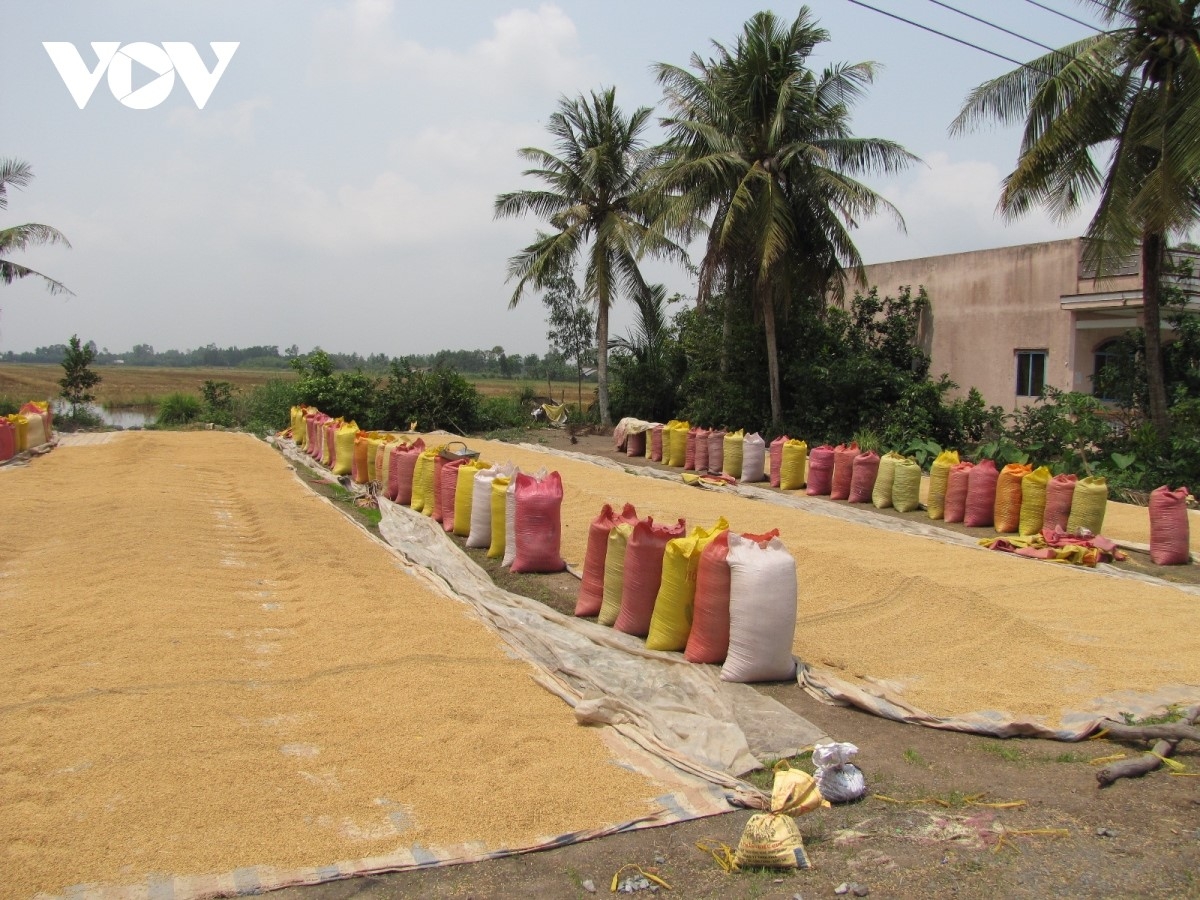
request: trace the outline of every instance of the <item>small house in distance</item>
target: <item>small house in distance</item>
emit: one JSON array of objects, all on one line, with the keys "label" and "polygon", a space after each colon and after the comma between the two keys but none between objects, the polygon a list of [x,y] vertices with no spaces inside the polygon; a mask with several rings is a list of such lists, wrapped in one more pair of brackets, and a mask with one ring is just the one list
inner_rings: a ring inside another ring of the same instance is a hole
[{"label": "small house in distance", "polygon": [[[1083,264],[1083,238],[1070,239],[867,265],[868,285],[877,286],[881,295],[894,294],[901,285],[925,286],[932,304],[922,331],[924,349],[932,356],[932,374],[948,373],[963,396],[972,385],[981,392],[986,403],[1012,409],[1035,402],[1046,384],[1064,391],[1093,393],[1093,374],[1103,365],[1116,337],[1141,324],[1142,298],[1139,256],[1113,260],[1104,267],[1104,278],[1097,278],[1094,268]],[[1193,304],[1200,313],[1200,283],[1193,277],[1184,285]]]}]

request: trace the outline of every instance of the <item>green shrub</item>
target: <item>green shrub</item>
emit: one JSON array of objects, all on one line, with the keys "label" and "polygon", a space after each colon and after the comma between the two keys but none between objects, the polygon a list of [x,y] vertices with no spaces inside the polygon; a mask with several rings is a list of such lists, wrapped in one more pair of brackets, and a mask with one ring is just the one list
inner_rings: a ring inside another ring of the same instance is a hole
[{"label": "green shrub", "polygon": [[5,394],[0,397],[0,416],[14,415],[18,413],[21,404]]},{"label": "green shrub", "polygon": [[489,431],[530,425],[533,421],[527,408],[533,404],[524,401],[518,396],[498,396],[480,397],[477,415],[478,419],[477,426],[478,430]]},{"label": "green shrub", "polygon": [[177,392],[165,396],[160,402],[156,419],[156,423],[160,425],[185,425],[199,420],[204,410],[204,406],[201,400],[193,395]]},{"label": "green shrub", "polygon": [[299,404],[297,386],[297,382],[280,379],[271,379],[263,384],[253,388],[249,393],[236,398],[234,415],[238,424],[255,433],[272,432],[281,431],[290,424],[290,408]]}]

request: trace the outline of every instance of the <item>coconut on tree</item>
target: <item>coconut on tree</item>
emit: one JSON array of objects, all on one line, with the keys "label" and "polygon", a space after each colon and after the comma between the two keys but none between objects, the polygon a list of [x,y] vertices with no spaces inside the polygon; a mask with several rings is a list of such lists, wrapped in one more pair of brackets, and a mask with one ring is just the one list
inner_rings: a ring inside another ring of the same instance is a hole
[{"label": "coconut on tree", "polygon": [[1200,26],[1197,0],[1082,0],[1109,29],[1055,50],[972,90],[950,130],[961,133],[989,119],[1005,124],[1025,122],[1017,167],[1004,179],[998,208],[1013,219],[1040,205],[1064,220],[1098,194],[1099,204],[1086,232],[1084,258],[1103,277],[1107,260],[1140,252],[1146,371],[1150,421],[1161,439],[1169,433],[1160,330],[1161,282],[1169,236],[1183,233],[1198,220],[1200,197]]}]

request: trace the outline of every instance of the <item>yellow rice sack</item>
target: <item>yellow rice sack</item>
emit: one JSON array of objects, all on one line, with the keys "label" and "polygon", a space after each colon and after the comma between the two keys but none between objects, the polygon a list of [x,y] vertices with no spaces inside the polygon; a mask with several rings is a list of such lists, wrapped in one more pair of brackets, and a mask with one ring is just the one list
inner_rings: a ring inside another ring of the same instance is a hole
[{"label": "yellow rice sack", "polygon": [[1038,534],[1043,529],[1047,489],[1051,476],[1050,469],[1044,465],[1035,469],[1021,480],[1021,508],[1018,533],[1023,536]]},{"label": "yellow rice sack", "polygon": [[739,867],[806,868],[810,865],[795,818],[816,808],[829,808],[829,802],[823,799],[814,779],[804,771],[789,768],[786,762],[781,762],[776,768],[770,811],[753,815],[747,822],[735,853],[735,862]]},{"label": "yellow rice sack", "polygon": [[743,429],[732,432],[728,432],[723,439],[723,459],[722,472],[740,480],[742,469],[743,447],[745,434]]},{"label": "yellow rice sack", "polygon": [[892,508],[893,503],[893,492],[896,463],[906,459],[895,451],[891,451],[880,458],[879,468],[872,491],[872,503],[876,509]]},{"label": "yellow rice sack", "polygon": [[1012,463],[1005,466],[999,474],[996,487],[993,521],[997,533],[1014,533],[1019,531],[1022,500],[1022,482],[1032,471],[1032,465]]},{"label": "yellow rice sack", "polygon": [[922,475],[922,469],[913,458],[905,458],[895,462],[892,495],[893,507],[899,512],[911,512],[917,510],[920,504],[919,497]]},{"label": "yellow rice sack", "polygon": [[510,476],[500,475],[491,481],[491,542],[487,554],[487,558],[494,559],[503,559],[506,547],[506,532],[507,490],[511,480]]},{"label": "yellow rice sack", "polygon": [[939,520],[944,518],[945,498],[950,470],[961,461],[957,450],[943,450],[937,457],[931,467],[929,487],[927,502],[927,514],[930,519]]},{"label": "yellow rice sack", "polygon": [[628,542],[634,526],[628,523],[622,523],[613,527],[609,533],[605,562],[602,605],[598,614],[598,624],[612,627],[619,615],[624,584],[624,564]]},{"label": "yellow rice sack", "polygon": [[462,537],[468,537],[470,532],[473,506],[473,494],[475,482],[475,475],[479,472],[490,468],[490,464],[477,459],[469,460],[458,467],[454,504],[453,534]]},{"label": "yellow rice sack", "polygon": [[806,481],[808,446],[805,441],[797,439],[788,439],[782,449],[782,458],[780,476],[780,489],[785,490],[798,490],[804,488]]},{"label": "yellow rice sack", "polygon": [[669,466],[681,468],[685,466],[686,460],[687,437],[691,425],[685,421],[672,421],[664,430],[664,462]]},{"label": "yellow rice sack", "polygon": [[414,470],[412,490],[411,508],[426,515],[432,516],[436,498],[434,490],[434,485],[437,450],[432,448],[422,451],[417,460]]},{"label": "yellow rice sack", "polygon": [[28,440],[28,418],[20,414],[11,414],[6,417],[14,429],[15,452],[22,452],[29,449]]},{"label": "yellow rice sack", "polygon": [[1089,476],[1076,482],[1072,499],[1072,504],[1067,526],[1068,533],[1075,533],[1081,529],[1086,529],[1093,534],[1100,534],[1103,526],[1108,498],[1107,480],[1102,476]]},{"label": "yellow rice sack", "polygon": [[655,601],[645,646],[649,650],[680,651],[685,649],[691,631],[697,575],[701,552],[715,537],[728,528],[727,520],[722,516],[712,528],[695,527],[690,535],[669,541],[665,549],[660,588]]},{"label": "yellow rice sack", "polygon": [[350,475],[352,471],[356,439],[359,429],[355,422],[345,422],[338,426],[335,438],[335,456],[332,466],[333,474],[339,476]]}]

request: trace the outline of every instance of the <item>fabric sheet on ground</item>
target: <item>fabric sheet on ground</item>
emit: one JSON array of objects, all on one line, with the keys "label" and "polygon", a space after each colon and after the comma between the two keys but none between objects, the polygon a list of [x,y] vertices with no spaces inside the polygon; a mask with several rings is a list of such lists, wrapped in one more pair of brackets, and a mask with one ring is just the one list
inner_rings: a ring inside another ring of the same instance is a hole
[{"label": "fabric sheet on ground", "polygon": [[[1013,557],[979,548],[976,537],[941,530],[920,516],[901,518],[875,515],[873,509],[749,485],[702,490],[684,485],[679,471],[622,465],[620,454],[609,460],[535,446],[475,441],[484,458],[539,469],[547,466],[561,470],[564,486],[562,550],[569,563],[578,566],[585,554],[589,523],[604,504],[634,502],[640,515],[707,526],[723,514],[735,530],[762,533],[778,526],[799,567],[798,620],[794,649],[803,666],[800,683],[823,699],[854,704],[889,717],[933,726],[1004,736],[1025,734],[1071,740],[1091,734],[1100,718],[1150,714],[1170,704],[1193,702],[1200,696],[1200,659],[1193,636],[1200,630],[1200,599],[1195,588],[1142,577],[1124,577],[1114,569],[1082,570]],[[1106,536],[1137,541],[1146,509],[1111,503]]]},{"label": "fabric sheet on ground", "polygon": [[[5,510],[0,619],[0,836],[8,856],[5,888],[20,896],[214,896],[325,881],[350,875],[478,859],[729,810],[760,798],[733,774],[749,763],[750,743],[729,723],[716,750],[697,760],[681,736],[669,747],[670,728],[650,728],[637,705],[614,707],[589,696],[595,719],[622,720],[613,727],[580,727],[568,680],[531,666],[435,576],[369,536],[299,480],[275,450],[243,434],[123,433],[72,444],[0,477],[0,506]],[[823,735],[776,705],[786,737],[807,743]],[[719,696],[710,679],[680,688]]]}]

